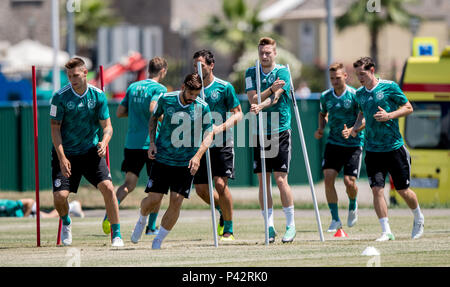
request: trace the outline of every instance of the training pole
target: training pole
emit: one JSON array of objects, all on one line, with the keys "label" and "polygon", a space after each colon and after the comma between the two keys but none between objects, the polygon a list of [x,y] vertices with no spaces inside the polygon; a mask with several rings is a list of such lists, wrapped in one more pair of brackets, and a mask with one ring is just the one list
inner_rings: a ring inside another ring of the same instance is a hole
[{"label": "training pole", "polygon": [[302,148],[308,179],[310,186],[315,213],[319,232],[321,241],[324,241],[323,233],[321,223],[319,211],[315,194],[314,185],[311,172],[310,165],[308,157],[306,145],[303,132],[300,116],[297,104],[295,97],[294,88],[292,78],[290,71],[289,65],[286,65],[290,75],[290,93],[293,104],[296,120]]},{"label": "training pole", "polygon": [[[267,188],[267,178],[265,156],[265,147],[264,132],[263,119],[262,110],[258,114],[258,123],[259,127],[258,128],[260,148],[261,167],[262,175],[263,199],[264,210],[265,232],[265,244],[269,246],[269,242],[268,211]],[[259,60],[256,60],[256,86],[257,90],[258,104],[261,104],[261,96],[260,73],[260,64]]]},{"label": "training pole", "polygon": [[[104,92],[104,70],[103,65],[100,65],[100,70],[99,74],[100,82],[100,87],[103,92]],[[110,172],[110,166],[109,149],[109,144],[106,148],[106,162],[109,170]],[[111,238],[111,242],[113,238],[113,233],[111,228],[111,234],[110,232]]]},{"label": "training pole", "polygon": [[[208,179],[209,192],[210,200],[210,204],[212,219],[214,242],[215,247],[218,247],[218,239],[216,221],[215,213],[214,192],[211,167],[210,153],[209,146],[206,152],[207,173]],[[199,60],[199,62],[197,62],[197,72],[201,79],[202,85],[201,92],[201,96],[204,101],[205,99],[205,95],[203,82],[202,69],[202,64]]]},{"label": "training pole", "polygon": [[38,129],[37,108],[37,104],[36,81],[36,67],[32,65],[32,80],[33,102],[33,110],[34,132],[34,142],[35,164],[35,188],[36,196],[35,194],[36,200],[35,198],[36,204],[36,225],[37,243],[37,247],[41,247],[40,240],[40,212],[39,189],[39,171],[38,148]]}]

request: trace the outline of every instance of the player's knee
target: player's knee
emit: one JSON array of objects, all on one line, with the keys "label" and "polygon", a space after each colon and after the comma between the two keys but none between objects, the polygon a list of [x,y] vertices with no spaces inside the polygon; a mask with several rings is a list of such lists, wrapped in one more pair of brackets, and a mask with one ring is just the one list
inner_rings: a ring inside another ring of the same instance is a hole
[{"label": "player's knee", "polygon": [[225,192],[225,189],[227,185],[226,181],[222,178],[218,178],[215,182],[215,188],[219,194],[221,194]]},{"label": "player's knee", "polygon": [[344,183],[347,188],[354,188],[356,184],[356,178],[352,176],[345,176],[344,179]]},{"label": "player's knee", "polygon": [[60,204],[64,204],[66,202],[67,198],[65,195],[59,192],[54,192],[53,195],[54,202],[56,205]]},{"label": "player's knee", "polygon": [[373,186],[372,188],[372,192],[374,196],[384,196],[384,187],[378,186]]}]

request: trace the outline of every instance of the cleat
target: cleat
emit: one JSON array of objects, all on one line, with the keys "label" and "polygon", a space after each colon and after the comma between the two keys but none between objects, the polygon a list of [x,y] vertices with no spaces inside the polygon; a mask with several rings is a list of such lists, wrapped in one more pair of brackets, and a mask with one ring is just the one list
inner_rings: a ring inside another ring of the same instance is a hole
[{"label": "cleat", "polygon": [[220,215],[219,223],[217,227],[217,230],[218,236],[223,236],[224,232],[224,220],[222,215]]},{"label": "cleat", "polygon": [[68,225],[63,225],[62,227],[61,238],[61,242],[62,242],[64,246],[70,246],[72,243],[72,235],[71,230],[72,224]]},{"label": "cleat", "polygon": [[140,222],[140,220],[138,220],[132,233],[131,238],[132,243],[138,243],[140,239],[142,234],[145,227],[145,222],[143,223]]},{"label": "cleat", "polygon": [[274,227],[273,226],[269,226],[269,243],[273,243],[275,242],[275,238],[277,235],[277,234]]},{"label": "cleat", "polygon": [[69,210],[70,214],[74,216],[75,217],[79,217],[84,218],[84,213],[82,210],[80,202],[76,200],[75,200],[69,203]]},{"label": "cleat", "polygon": [[357,210],[358,212],[358,206],[356,202],[356,206],[355,210],[349,210],[347,223],[348,227],[353,227],[356,223],[358,219]]},{"label": "cleat", "polygon": [[159,229],[158,228],[152,229],[151,229],[147,226],[146,228],[145,235],[158,235],[159,231]]},{"label": "cleat", "polygon": [[109,221],[106,215],[102,223],[102,228],[104,233],[106,234],[110,234],[111,232],[111,226]]},{"label": "cleat", "polygon": [[414,221],[412,233],[411,238],[414,239],[418,239],[423,235],[424,227],[424,219],[422,219],[422,220],[418,222]]},{"label": "cleat", "polygon": [[235,239],[233,234],[231,233],[230,233],[226,232],[228,233],[224,233],[222,237],[221,235],[220,241],[234,241]]},{"label": "cleat", "polygon": [[115,247],[122,247],[124,246],[124,242],[123,242],[122,238],[118,237],[115,237],[112,241],[112,245],[110,246]]},{"label": "cleat", "polygon": [[332,220],[330,225],[327,231],[328,232],[336,232],[337,230],[342,228],[342,224],[341,221],[338,221]]},{"label": "cleat", "polygon": [[296,231],[295,226],[287,226],[286,229],[286,231],[282,239],[283,244],[284,243],[288,243],[293,241],[296,235]]},{"label": "cleat", "polygon": [[392,240],[392,241],[396,239],[395,238],[393,234],[391,233],[382,233],[382,235],[377,239],[374,241],[380,242]]},{"label": "cleat", "polygon": [[161,249],[161,247],[162,241],[158,238],[155,237],[155,238],[152,243],[152,249],[158,250],[156,249]]}]

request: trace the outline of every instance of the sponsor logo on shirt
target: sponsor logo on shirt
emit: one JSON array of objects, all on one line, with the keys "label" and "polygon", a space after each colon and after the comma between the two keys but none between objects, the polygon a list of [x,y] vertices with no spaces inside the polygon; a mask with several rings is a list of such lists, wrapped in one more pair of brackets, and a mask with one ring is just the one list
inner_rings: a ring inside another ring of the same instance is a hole
[{"label": "sponsor logo on shirt", "polygon": [[376,99],[378,100],[382,100],[384,98],[384,94],[383,91],[378,91],[376,94]]}]

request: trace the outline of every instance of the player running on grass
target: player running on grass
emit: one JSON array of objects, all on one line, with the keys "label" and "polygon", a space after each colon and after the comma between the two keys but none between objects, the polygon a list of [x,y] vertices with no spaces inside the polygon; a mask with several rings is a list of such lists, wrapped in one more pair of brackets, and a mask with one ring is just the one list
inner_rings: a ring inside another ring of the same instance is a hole
[{"label": "player running on grass", "polygon": [[362,114],[366,120],[365,143],[366,155],[365,160],[369,182],[374,198],[374,207],[382,228],[382,235],[375,241],[386,241],[395,239],[388,222],[388,210],[384,195],[385,178],[388,172],[391,176],[396,189],[411,209],[414,215],[412,234],[412,239],[416,239],[422,236],[424,228],[424,216],[421,211],[416,195],[409,187],[410,179],[411,158],[399,130],[398,118],[406,116],[413,112],[412,106],[398,85],[394,82],[376,78],[375,73],[375,65],[371,57],[363,57],[353,63],[359,81],[363,86],[356,91],[356,98],[361,111],[350,135],[356,136],[355,131],[362,125]]},{"label": "player running on grass", "polygon": [[[332,216],[332,220],[327,232],[334,232],[343,227],[338,212],[338,199],[335,187],[335,181],[341,169],[344,167],[344,181],[349,199],[349,209],[347,221],[347,226],[352,227],[357,221],[357,201],[356,201],[358,189],[356,184],[356,180],[359,175],[360,166],[364,136],[362,131],[354,138],[348,138],[348,134],[353,130],[353,126],[359,113],[358,105],[355,98],[356,90],[346,84],[347,74],[343,63],[336,63],[329,66],[330,80],[333,87],[323,92],[320,98],[320,110],[318,118],[319,126],[314,135],[316,139],[321,139],[323,135],[324,129],[328,121],[330,129],[322,163],[322,168],[325,180],[325,191],[328,204]],[[362,130],[364,125],[358,131]]]},{"label": "player running on grass", "polygon": [[[87,75],[88,71],[83,60],[79,58],[73,58],[65,65],[68,78],[70,83],[57,92],[52,98],[50,111],[51,125],[51,133],[53,145],[52,156],[52,172],[54,205],[63,223],[61,238],[64,245],[72,245],[72,223],[69,213],[69,205],[67,200],[70,192],[76,193],[82,176],[86,178],[90,183],[100,190],[104,198],[106,210],[111,223],[112,235],[112,247],[124,246],[120,231],[118,203],[112,182],[110,172],[105,161],[106,149],[113,132],[105,94],[99,89],[87,83]],[[99,142],[98,131],[102,127],[102,138]]]},{"label": "player running on grass", "polygon": [[[268,37],[264,37],[260,39],[258,46],[258,52],[260,63],[260,67],[252,67],[247,69],[245,77],[246,87],[246,91],[251,107],[250,111],[257,114],[261,111],[267,114],[267,127],[265,123],[264,129],[268,139],[277,144],[278,152],[276,157],[266,158],[267,186],[270,187],[270,183],[271,173],[273,172],[275,180],[280,192],[281,201],[286,218],[286,231],[281,242],[292,242],[296,235],[294,216],[294,204],[293,195],[287,179],[289,170],[291,155],[291,112],[289,92],[290,92],[290,75],[287,68],[281,65],[276,65],[275,58],[277,54],[275,40]],[[254,173],[258,174],[259,186],[259,202],[264,215],[261,160],[259,138],[256,147],[254,147]],[[269,191],[267,195],[269,235],[269,243],[275,242],[276,232],[274,227],[273,214],[273,205],[271,193]],[[260,69],[261,73],[261,104],[258,104],[258,97],[256,89],[256,69]],[[278,116],[278,120],[273,127],[270,119]]]},{"label": "player running on grass", "polygon": [[[125,144],[124,155],[121,170],[126,172],[125,181],[118,189],[116,193],[119,205],[126,197],[130,193],[134,190],[137,184],[140,172],[145,164],[146,166],[147,174],[150,175],[151,165],[152,160],[148,159],[149,138],[148,123],[159,96],[167,92],[167,88],[160,83],[167,74],[167,62],[164,58],[156,57],[149,61],[148,69],[149,77],[148,79],[132,83],[127,90],[126,95],[118,107],[116,113],[118,118],[128,117],[128,130]],[[156,221],[159,210],[151,211],[146,230],[146,235],[154,235],[158,233],[156,226]],[[103,230],[105,234],[110,234],[110,224],[106,215],[103,221]]]},{"label": "player running on grass", "polygon": [[[214,143],[210,149],[211,163],[212,174],[216,191],[214,195],[215,206],[218,210],[220,214],[220,218],[218,228],[218,235],[221,236],[221,240],[234,240],[233,231],[232,213],[233,209],[232,202],[232,197],[228,185],[228,178],[234,178],[234,153],[233,132],[232,127],[238,123],[243,117],[240,103],[231,84],[214,76],[213,71],[215,64],[215,60],[213,54],[207,50],[200,50],[194,54],[193,58],[195,70],[197,70],[197,62],[202,62],[202,71],[205,96],[205,100],[214,115],[212,119],[220,121],[213,126],[213,130],[215,137]],[[206,156],[201,159],[200,167],[195,176],[194,181],[196,192],[206,203],[210,203],[207,171]]]},{"label": "player running on grass", "polygon": [[[150,137],[149,157],[154,160],[146,189],[147,197],[142,200],[140,210],[140,216],[131,235],[131,241],[137,244],[142,234],[150,211],[157,209],[160,205],[163,197],[170,190],[169,206],[162,218],[158,235],[153,239],[152,249],[160,249],[161,243],[177,222],[183,200],[189,196],[194,176],[199,167],[201,158],[212,142],[213,138],[211,113],[208,104],[198,97],[202,86],[201,80],[198,74],[194,73],[186,76],[180,91],[167,93],[160,97],[154,112],[150,119],[149,127]],[[164,115],[158,138],[156,138],[157,119]]]}]

